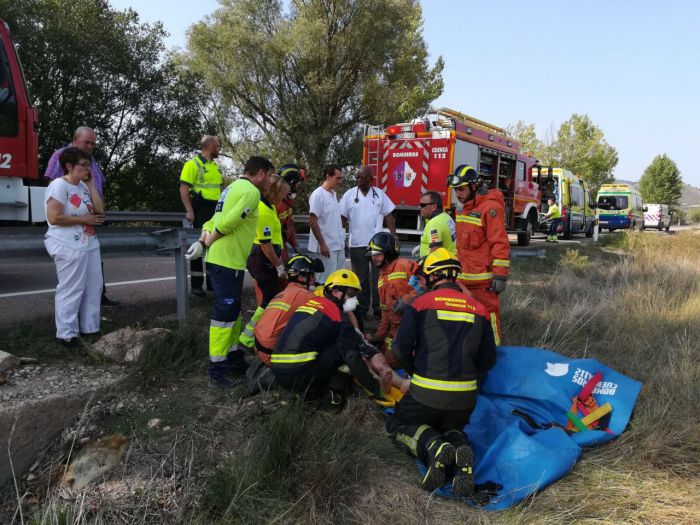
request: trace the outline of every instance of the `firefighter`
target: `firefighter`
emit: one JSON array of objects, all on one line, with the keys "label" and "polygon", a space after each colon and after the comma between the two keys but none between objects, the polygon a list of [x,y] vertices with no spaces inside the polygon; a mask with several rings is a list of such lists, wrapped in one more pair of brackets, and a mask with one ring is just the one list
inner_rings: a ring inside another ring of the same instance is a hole
[{"label": "firefighter", "polygon": [[461,165],[448,177],[447,186],[455,189],[457,197],[463,208],[457,216],[457,245],[458,257],[463,270],[459,278],[476,300],[483,304],[489,314],[497,344],[500,344],[500,312],[499,295],[505,290],[510,264],[509,260],[510,246],[504,220],[504,201],[502,193],[496,189],[489,190],[484,186],[475,169],[467,165]]},{"label": "firefighter", "polygon": [[239,345],[245,349],[252,351],[254,343],[254,331],[257,322],[270,301],[282,289],[281,278],[285,273],[285,267],[281,258],[283,243],[281,224],[276,211],[276,205],[282,201],[289,191],[289,186],[279,175],[273,175],[270,180],[258,205],[258,219],[254,244],[247,263],[247,269],[255,281],[256,294],[258,298],[258,306],[253,315],[245,327],[239,339]]},{"label": "firefighter", "polygon": [[278,339],[291,317],[298,307],[303,305],[314,296],[315,272],[323,272],[323,263],[318,259],[312,259],[304,255],[293,255],[285,266],[288,285],[270,301],[255,327],[255,353],[258,359],[247,371],[246,376],[249,393],[254,394],[263,388],[268,389],[274,384],[274,376],[270,369],[270,357]]},{"label": "firefighter", "polygon": [[325,396],[328,410],[339,412],[345,405],[347,391],[351,385],[352,373],[361,385],[375,395],[380,395],[378,382],[372,377],[362,358],[371,360],[376,356],[383,358],[376,348],[366,343],[350,321],[347,314],[357,307],[357,295],[360,290],[359,278],[352,270],[340,269],[330,274],[325,280],[322,297],[313,297],[295,311],[277,342],[271,357],[271,367],[276,380],[283,388],[312,397]]},{"label": "firefighter", "polygon": [[223,388],[232,388],[231,377],[244,375],[248,366],[243,353],[237,348],[240,331],[240,316],[243,282],[248,258],[255,238],[261,189],[265,188],[274,168],[270,161],[254,155],[245,163],[243,175],[227,187],[222,193],[214,215],[204,226],[205,231],[206,259],[214,296],[209,335],[209,349],[210,363],[208,368],[210,385]]},{"label": "firefighter", "polygon": [[422,488],[431,492],[443,486],[453,471],[452,489],[455,494],[466,496],[473,491],[472,465],[473,455],[463,430],[468,423],[476,402],[478,376],[492,367],[495,362],[495,343],[492,329],[483,306],[461,291],[456,281],[461,265],[446,249],[438,249],[427,256],[421,268],[427,291],[405,307],[393,348],[400,365],[412,374],[410,387],[407,394],[397,403],[394,414],[388,418],[386,429],[399,445],[421,460],[426,468],[422,481]]},{"label": "firefighter", "polygon": [[294,207],[297,191],[297,186],[305,180],[305,171],[295,164],[285,164],[278,170],[277,174],[283,178],[290,186],[290,192],[277,207],[278,216],[282,227],[282,234],[284,243],[283,247],[282,258],[285,263],[289,260],[289,256],[288,247],[291,247],[294,253],[300,253],[299,247],[297,241],[294,223]]},{"label": "firefighter", "polygon": [[[223,179],[215,160],[219,156],[220,142],[216,136],[204,135],[200,143],[200,153],[186,162],[183,166],[180,178],[180,196],[186,211],[186,219],[196,228],[201,228],[213,215],[221,194]],[[203,289],[204,277],[204,265],[202,260],[198,258],[190,259],[191,293],[198,296],[207,295]],[[207,289],[211,289],[211,282],[207,277]]]},{"label": "firefighter", "polygon": [[454,255],[456,255],[456,249],[455,245],[456,235],[455,221],[443,209],[442,197],[438,192],[432,191],[428,191],[421,196],[419,204],[420,209],[420,213],[425,223],[424,230],[421,237],[420,248],[420,256],[425,257],[431,252],[440,247],[444,248]]},{"label": "firefighter", "polygon": [[410,298],[416,295],[408,281],[415,273],[418,267],[417,262],[399,257],[400,241],[393,235],[386,232],[379,232],[372,237],[367,248],[367,254],[371,257],[372,261],[379,269],[378,285],[381,314],[380,323],[374,334],[368,338],[372,344],[376,344],[382,348],[389,364],[393,366],[396,361],[391,352],[391,345],[399,326],[403,308]]}]

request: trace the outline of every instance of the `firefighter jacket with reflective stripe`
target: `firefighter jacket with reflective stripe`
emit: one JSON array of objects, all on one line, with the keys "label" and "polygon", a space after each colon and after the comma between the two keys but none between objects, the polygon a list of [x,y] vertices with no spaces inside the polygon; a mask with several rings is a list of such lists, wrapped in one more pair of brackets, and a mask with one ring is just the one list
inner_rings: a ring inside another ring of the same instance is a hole
[{"label": "firefighter jacket with reflective stripe", "polygon": [[408,282],[418,267],[417,262],[402,258],[398,258],[379,269],[378,288],[381,312],[381,320],[375,334],[376,339],[394,338],[397,332],[402,313],[394,311],[394,305],[402,299],[407,302],[416,294]]},{"label": "firefighter jacket with reflective stripe", "polygon": [[420,257],[426,257],[430,252],[439,247],[447,249],[451,254],[456,255],[456,249],[455,245],[456,237],[455,222],[450,215],[443,211],[437,213],[427,220],[421,237],[420,246]]},{"label": "firefighter jacket with reflective stripe", "polygon": [[495,362],[495,342],[488,316],[483,306],[462,292],[456,284],[449,283],[417,297],[411,304],[406,306],[392,349],[400,364],[412,374],[410,392],[415,400],[429,407],[442,410],[461,410],[471,408],[475,400],[478,374],[489,370]]},{"label": "firefighter jacket with reflective stripe", "polygon": [[462,272],[459,278],[469,287],[490,287],[493,276],[508,277],[510,263],[509,259],[510,251],[510,245],[504,221],[504,199],[500,191],[494,189],[484,193],[478,192],[475,198],[465,204],[461,213],[456,216],[457,242],[458,257],[462,267]]},{"label": "firefighter jacket with reflective stripe", "polygon": [[201,154],[187,161],[183,166],[179,182],[189,185],[191,193],[200,194],[205,200],[217,201],[220,196],[223,179],[216,163],[212,161],[207,161]]},{"label": "firefighter jacket with reflective stripe", "polygon": [[283,241],[288,243],[293,246],[297,246],[296,233],[294,223],[294,203],[290,198],[285,198],[277,207],[277,213],[281,224]]},{"label": "firefighter jacket with reflective stripe", "polygon": [[290,319],[298,307],[302,306],[311,299],[315,298],[313,292],[309,291],[305,286],[295,282],[291,282],[283,291],[279,293],[269,302],[262,315],[255,327],[255,340],[267,350],[271,350],[275,348],[278,339],[287,325]]},{"label": "firefighter jacket with reflective stripe", "polygon": [[348,318],[335,303],[325,297],[314,297],[296,310],[278,340],[271,357],[271,365],[273,370],[289,374],[300,373],[313,366],[319,355],[325,351],[334,351],[333,346],[338,345],[357,345],[358,336]]},{"label": "firefighter jacket with reflective stripe", "polygon": [[255,238],[258,215],[258,207],[260,199],[260,192],[246,177],[240,177],[226,188],[222,193],[217,205],[215,214],[202,228],[210,233],[216,229],[223,237],[213,243],[207,251],[206,262],[238,270],[244,270]]}]

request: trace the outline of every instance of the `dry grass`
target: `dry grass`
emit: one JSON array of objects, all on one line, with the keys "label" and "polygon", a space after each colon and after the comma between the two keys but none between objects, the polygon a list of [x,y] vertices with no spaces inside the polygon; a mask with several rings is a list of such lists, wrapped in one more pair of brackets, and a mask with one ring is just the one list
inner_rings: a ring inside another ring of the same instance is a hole
[{"label": "dry grass", "polygon": [[[143,362],[143,371],[167,371],[145,394],[153,399],[142,406],[128,406],[97,418],[97,432],[124,432],[131,439],[126,461],[111,475],[112,480],[95,484],[83,495],[71,499],[51,489],[30,514],[33,523],[363,523],[439,524],[466,523],[498,524],[563,523],[606,524],[631,523],[670,524],[700,523],[700,427],[696,413],[700,394],[700,267],[700,236],[689,233],[670,236],[636,233],[604,236],[606,248],[586,245],[567,253],[562,246],[551,248],[545,266],[539,259],[515,262],[512,282],[503,299],[505,343],[546,347],[572,357],[593,357],[645,384],[628,431],[611,443],[586,451],[570,475],[512,509],[492,514],[429,495],[418,488],[418,474],[414,462],[393,448],[383,432],[383,416],[363,399],[355,399],[340,416],[330,416],[284,403],[284,397],[274,391],[246,399],[241,390],[222,397],[207,392],[201,368],[180,377],[166,365],[173,360],[180,366],[190,363],[195,354],[197,331],[189,326]],[[146,429],[144,422],[151,417],[160,417],[173,429],[168,433]]]}]

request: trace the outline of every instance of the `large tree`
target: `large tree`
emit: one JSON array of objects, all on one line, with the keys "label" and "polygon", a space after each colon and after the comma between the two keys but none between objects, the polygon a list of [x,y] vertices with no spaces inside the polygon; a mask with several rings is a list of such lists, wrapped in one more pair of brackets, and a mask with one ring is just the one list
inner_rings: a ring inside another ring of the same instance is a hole
[{"label": "large tree", "polygon": [[173,209],[177,204],[177,180],[179,163],[185,155],[194,151],[202,130],[199,100],[203,87],[195,77],[183,78],[165,57],[163,40],[165,33],[161,25],[141,23],[135,11],[114,11],[106,0],[0,0],[0,14],[9,24],[20,55],[32,98],[39,111],[40,127],[40,166],[44,168],[52,152],[68,143],[74,130],[81,125],[93,127],[99,137],[95,154],[107,176],[107,199],[111,205],[123,208]]},{"label": "large tree", "polygon": [[541,140],[537,137],[535,125],[519,121],[514,125],[509,126],[507,130],[510,135],[521,143],[521,150],[526,151],[533,151],[535,158],[540,160],[542,164],[565,168],[587,181],[595,193],[603,183],[614,180],[613,171],[618,161],[617,150],[606,142],[603,131],[596,127],[587,115],[574,114],[559,127],[554,140]]},{"label": "large tree", "polygon": [[596,192],[603,183],[614,181],[613,171],[618,162],[618,155],[616,149],[608,144],[601,129],[594,125],[587,115],[573,114],[571,118],[562,124],[557,133],[556,139],[552,146],[552,162],[580,176],[589,183],[592,188]]},{"label": "large tree", "polygon": [[385,123],[413,116],[441,94],[443,61],[440,57],[432,68],[428,66],[428,52],[422,36],[422,13],[418,0],[293,0],[288,4],[279,0],[222,0],[222,6],[205,21],[197,24],[190,30],[187,54],[182,59],[184,64],[207,84],[219,103],[221,129],[241,151],[249,152],[251,143],[280,157],[277,161],[296,160],[305,164],[316,178],[323,164],[342,156],[339,152],[352,148],[361,123]]},{"label": "large tree", "polygon": [[645,170],[639,182],[638,187],[644,201],[647,202],[665,204],[673,206],[677,205],[683,189],[683,183],[680,171],[674,161],[665,154],[656,156]]}]

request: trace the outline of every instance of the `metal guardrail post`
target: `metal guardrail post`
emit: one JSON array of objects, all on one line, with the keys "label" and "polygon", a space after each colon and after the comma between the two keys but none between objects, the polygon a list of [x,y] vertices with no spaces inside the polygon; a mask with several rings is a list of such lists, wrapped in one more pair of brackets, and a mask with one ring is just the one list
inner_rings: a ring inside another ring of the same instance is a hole
[{"label": "metal guardrail post", "polygon": [[189,308],[188,301],[188,292],[187,269],[186,260],[184,256],[187,248],[185,235],[178,228],[177,233],[177,240],[179,248],[174,251],[175,261],[176,285],[177,311],[178,321],[184,321],[187,317],[187,313]]}]

